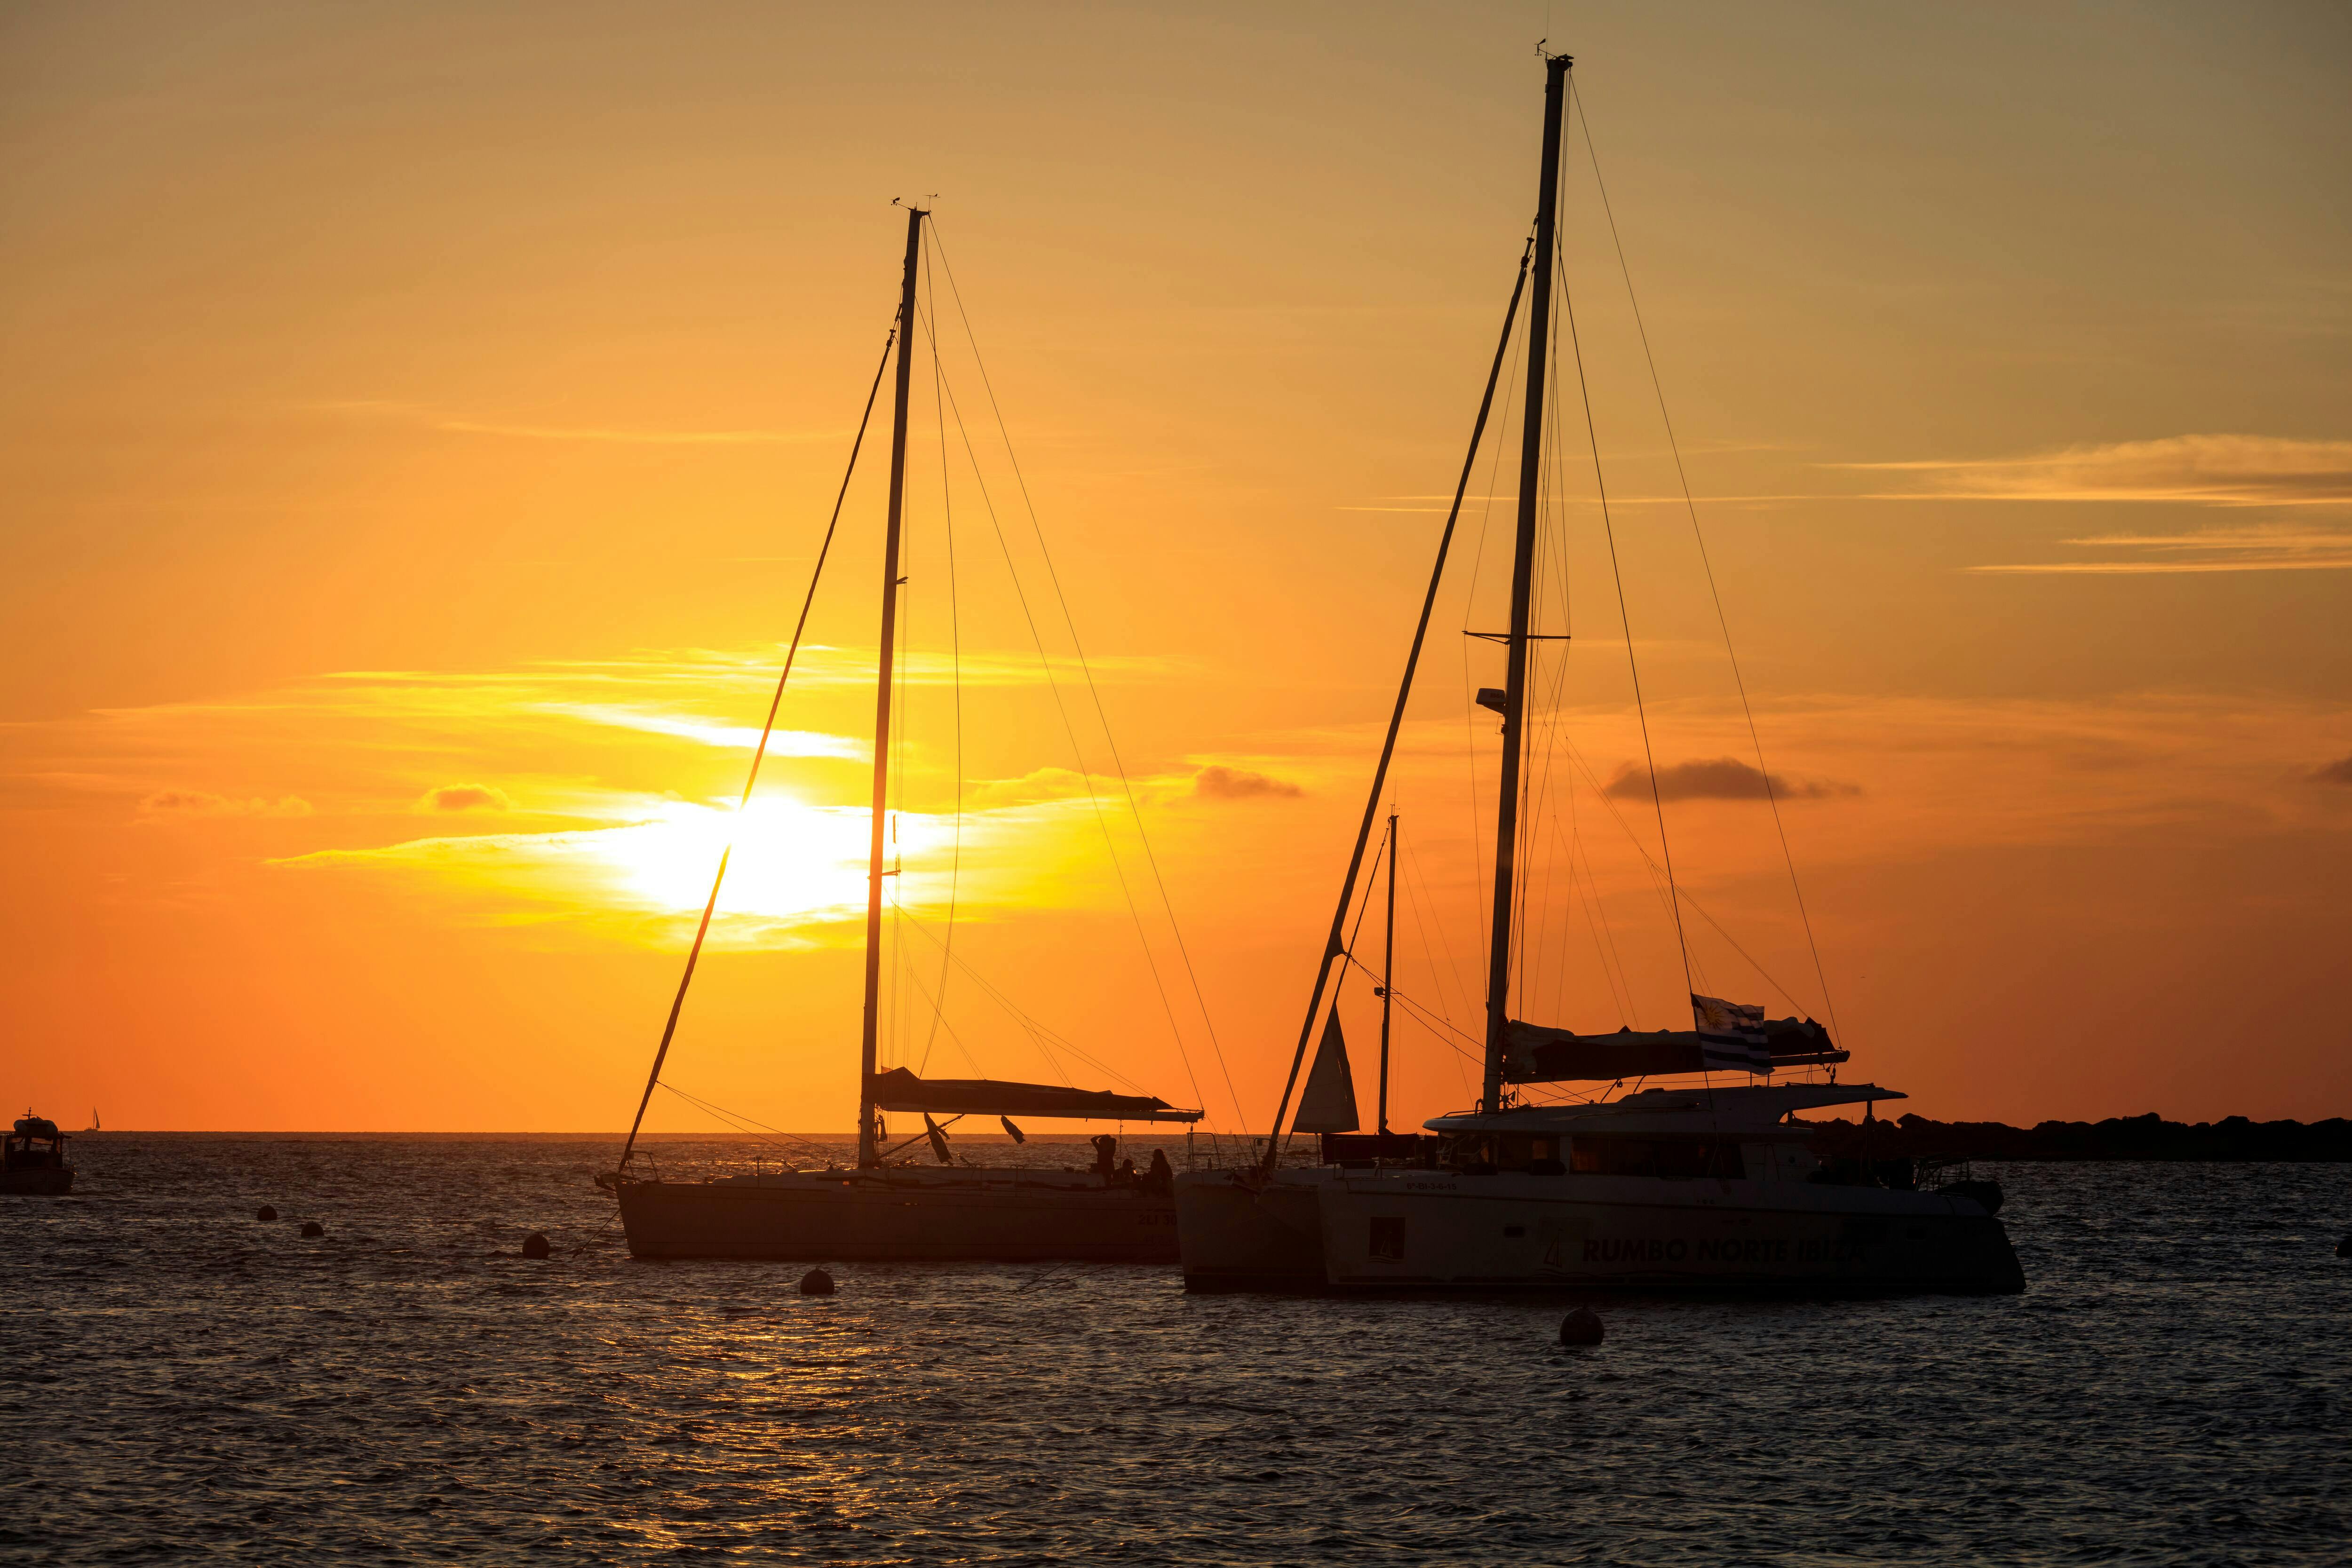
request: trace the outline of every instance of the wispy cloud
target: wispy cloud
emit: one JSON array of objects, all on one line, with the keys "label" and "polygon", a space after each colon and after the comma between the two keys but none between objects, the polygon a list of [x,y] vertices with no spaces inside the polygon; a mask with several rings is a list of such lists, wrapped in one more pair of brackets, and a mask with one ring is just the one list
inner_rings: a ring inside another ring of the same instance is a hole
[{"label": "wispy cloud", "polygon": [[637,430],[611,427],[559,427],[446,420],[434,423],[433,429],[447,432],[541,441],[664,445],[713,445],[782,444],[848,439],[847,431],[709,430]]},{"label": "wispy cloud", "polygon": [[402,422],[445,433],[548,442],[667,445],[785,444],[848,440],[848,430],[784,430],[760,428],[714,430],[633,428],[620,425],[572,426],[456,417],[430,407],[394,401],[361,399],[335,401],[309,405],[326,412]]},{"label": "wispy cloud", "polygon": [[2080,447],[2026,456],[1824,465],[1829,467],[1914,476],[1917,488],[1872,499],[1962,499],[2058,502],[2158,502],[2227,507],[2352,506],[2352,440],[2315,440],[2243,434],[2191,434]]},{"label": "wispy cloud", "polygon": [[2176,534],[2112,534],[2061,540],[2066,547],[2121,553],[2108,559],[1979,565],[1965,569],[1972,572],[1995,574],[2122,575],[2352,570],[2352,530],[2280,527],[2200,530]]},{"label": "wispy cloud", "polygon": [[[761,737],[761,727],[627,708],[562,703],[533,704],[537,711],[563,715],[590,723],[694,740],[706,745],[746,750],[756,749]],[[767,750],[771,757],[833,758],[861,761],[870,756],[870,744],[853,737],[804,730],[777,730],[770,735]]]}]

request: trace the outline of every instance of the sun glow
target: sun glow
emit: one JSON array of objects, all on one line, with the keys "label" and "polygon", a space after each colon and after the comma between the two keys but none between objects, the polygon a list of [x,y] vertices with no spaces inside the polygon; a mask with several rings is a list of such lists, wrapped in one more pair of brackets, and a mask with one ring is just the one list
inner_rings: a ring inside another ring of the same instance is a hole
[{"label": "sun glow", "polygon": [[[594,853],[613,869],[625,894],[668,912],[698,911],[707,897],[719,856],[733,845],[719,907],[722,913],[773,919],[845,919],[865,907],[869,817],[864,808],[814,806],[787,797],[756,800],[742,811],[687,802],[669,802],[652,819],[595,834]],[[886,852],[894,869],[899,855],[929,857],[945,834],[930,818],[897,812],[890,819]]]}]

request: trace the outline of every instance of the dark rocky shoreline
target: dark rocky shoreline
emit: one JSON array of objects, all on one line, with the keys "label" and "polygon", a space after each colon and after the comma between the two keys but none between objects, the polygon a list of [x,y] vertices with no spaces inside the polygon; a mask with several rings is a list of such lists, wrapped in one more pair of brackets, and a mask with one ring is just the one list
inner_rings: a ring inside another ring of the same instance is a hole
[{"label": "dark rocky shoreline", "polygon": [[1837,1120],[1816,1123],[1815,1147],[1823,1156],[1934,1159],[2352,1162],[2352,1120],[2336,1118],[2307,1124],[2288,1120],[2255,1123],[2243,1116],[2191,1124],[2166,1121],[2151,1112],[2141,1116],[2111,1118],[2095,1123],[2047,1121],[2026,1129],[1992,1122],[1938,1122],[1915,1114],[1866,1124]]}]

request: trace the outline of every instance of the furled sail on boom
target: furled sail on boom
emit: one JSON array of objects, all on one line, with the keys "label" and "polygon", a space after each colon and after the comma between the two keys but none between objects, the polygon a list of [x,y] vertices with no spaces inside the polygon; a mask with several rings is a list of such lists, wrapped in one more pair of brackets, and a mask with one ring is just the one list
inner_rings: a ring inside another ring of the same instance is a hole
[{"label": "furled sail on boom", "polygon": [[[1610,1082],[1675,1073],[1698,1072],[1732,1067],[1721,1038],[1702,1030],[1635,1031],[1629,1028],[1610,1033],[1586,1034],[1513,1020],[1506,1024],[1502,1042],[1503,1079],[1513,1083],[1577,1081]],[[1834,1046],[1825,1028],[1810,1019],[1761,1019],[1759,1009],[1759,1017],[1749,1028],[1758,1042],[1739,1044],[1739,1070],[1768,1072],[1783,1067],[1842,1064],[1851,1054]]]},{"label": "furled sail on boom", "polygon": [[869,1081],[869,1094],[877,1109],[888,1112],[1142,1121],[1196,1122],[1202,1117],[1202,1111],[1175,1108],[1160,1098],[992,1079],[959,1080],[927,1080],[904,1068],[895,1068],[874,1074]]}]

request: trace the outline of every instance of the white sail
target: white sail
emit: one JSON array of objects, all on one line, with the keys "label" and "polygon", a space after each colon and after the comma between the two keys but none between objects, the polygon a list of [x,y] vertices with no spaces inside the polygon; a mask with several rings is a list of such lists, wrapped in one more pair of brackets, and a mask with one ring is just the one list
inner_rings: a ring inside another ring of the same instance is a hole
[{"label": "white sail", "polygon": [[1360,1124],[1348,1054],[1336,1006],[1329,1016],[1293,1124],[1293,1130],[1308,1134],[1357,1132]]}]

